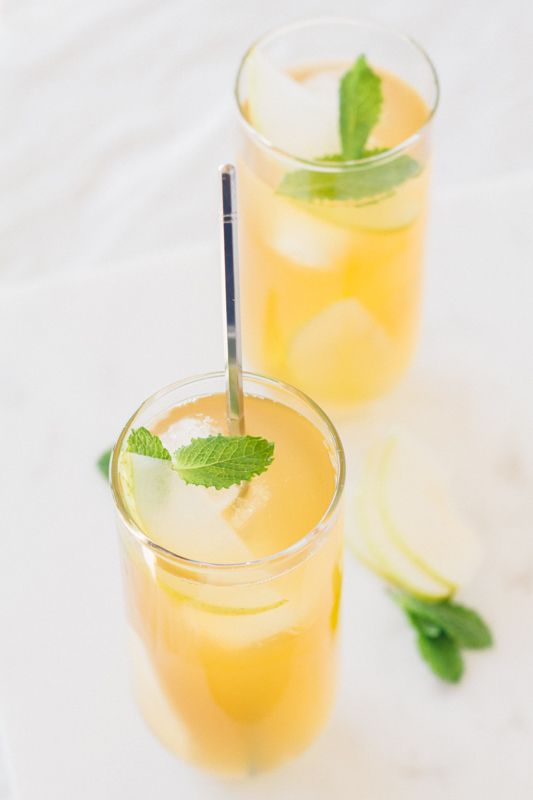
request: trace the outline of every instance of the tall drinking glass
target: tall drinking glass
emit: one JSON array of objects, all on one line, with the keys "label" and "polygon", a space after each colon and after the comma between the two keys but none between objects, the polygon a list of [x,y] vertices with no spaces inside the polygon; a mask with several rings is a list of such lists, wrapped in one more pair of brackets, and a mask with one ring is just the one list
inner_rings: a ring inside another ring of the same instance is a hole
[{"label": "tall drinking glass", "polygon": [[[245,54],[237,77],[236,94],[240,120],[239,192],[241,211],[242,280],[245,357],[251,366],[302,388],[328,407],[351,406],[387,391],[404,372],[413,352],[419,314],[424,233],[426,226],[431,122],[439,100],[436,72],[424,51],[410,38],[376,24],[343,19],[320,19],[287,26],[259,39]],[[381,80],[382,108],[360,158],[341,161],[340,79],[362,54]]]},{"label": "tall drinking glass", "polygon": [[143,426],[158,434],[169,448],[186,438],[214,432],[225,433],[225,376],[216,372],[167,387],[146,400],[127,423],[114,450],[111,472],[120,538],[135,694],[146,721],[163,743],[177,755],[207,769],[228,775],[245,775],[268,768],[297,754],[314,738],[326,720],[334,696],[342,558],[340,506],[345,470],[342,446],[333,425],[317,405],[299,391],[273,380],[244,373],[244,406],[247,434],[263,436],[275,442],[274,461],[267,471],[246,484],[221,491],[183,484],[177,477],[171,493],[167,484],[173,477],[161,477],[164,463],[138,455],[135,462],[125,454],[129,431]]}]

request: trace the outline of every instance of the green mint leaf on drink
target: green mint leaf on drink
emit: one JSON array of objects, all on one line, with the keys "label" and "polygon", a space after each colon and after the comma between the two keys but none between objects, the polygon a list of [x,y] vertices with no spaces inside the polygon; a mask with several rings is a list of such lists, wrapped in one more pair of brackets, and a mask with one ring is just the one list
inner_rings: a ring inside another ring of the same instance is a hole
[{"label": "green mint leaf on drink", "polygon": [[390,148],[384,147],[376,147],[368,149],[364,149],[361,158],[371,158],[389,151]]},{"label": "green mint leaf on drink", "polygon": [[163,460],[171,460],[171,455],[163,445],[159,437],[152,434],[147,428],[142,427],[131,431],[127,443],[126,451],[133,453]]},{"label": "green mint leaf on drink", "polygon": [[342,158],[347,161],[361,158],[370,133],[375,126],[379,119],[383,103],[383,97],[380,77],[369,67],[365,55],[360,55],[352,67],[342,77],[339,89],[339,124]]},{"label": "green mint leaf on drink", "polygon": [[450,682],[458,682],[463,674],[464,666],[461,649],[483,649],[491,646],[493,642],[490,630],[479,614],[473,610],[449,600],[434,602],[425,601],[406,592],[396,590],[391,593],[394,600],[404,612],[408,620],[417,633],[417,646],[422,657],[435,674],[443,680]]},{"label": "green mint leaf on drink", "polygon": [[286,195],[298,200],[353,200],[357,201],[375,199],[389,195],[395,188],[409,179],[417,176],[421,170],[419,164],[407,155],[401,155],[390,161],[368,166],[361,165],[353,169],[336,172],[325,172],[306,170],[298,170],[285,174],[277,190],[279,194]]},{"label": "green mint leaf on drink", "polygon": [[192,440],[190,444],[178,449],[174,455],[173,467],[186,483],[222,489],[249,480],[265,471],[273,460],[274,444],[261,437],[245,436],[229,436],[217,435]]},{"label": "green mint leaf on drink", "polygon": [[452,683],[456,683],[461,679],[464,669],[464,664],[460,649],[456,642],[446,634],[442,633],[435,637],[427,635],[419,631],[417,637],[417,643],[419,651],[422,657],[434,673],[443,680]]},{"label": "green mint leaf on drink", "polygon": [[109,467],[111,459],[112,453],[112,448],[108,448],[100,457],[97,462],[97,467],[100,472],[105,479],[108,480],[109,474]]},{"label": "green mint leaf on drink", "polygon": [[379,119],[383,103],[381,79],[370,67],[364,55],[360,55],[352,66],[341,78],[339,90],[339,129],[342,153],[326,155],[317,160],[326,163],[341,163],[347,161],[360,160],[359,164],[337,172],[323,172],[303,169],[286,173],[277,188],[277,193],[300,201],[355,201],[376,202],[390,195],[398,186],[420,174],[421,168],[417,161],[404,153],[376,163],[364,164],[364,160],[386,153],[389,148],[383,147],[366,148],[369,136]]},{"label": "green mint leaf on drink", "polygon": [[216,435],[193,439],[190,443],[178,449],[172,457],[159,438],[145,428],[131,430],[125,451],[158,459],[172,461],[171,466],[186,483],[221,489],[247,481],[264,472],[273,461],[274,444],[261,437],[249,436],[232,436]]}]

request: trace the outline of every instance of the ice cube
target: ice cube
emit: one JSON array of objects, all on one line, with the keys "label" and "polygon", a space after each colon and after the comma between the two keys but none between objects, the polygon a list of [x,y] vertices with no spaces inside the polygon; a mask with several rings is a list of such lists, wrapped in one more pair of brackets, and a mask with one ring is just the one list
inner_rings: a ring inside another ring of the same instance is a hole
[{"label": "ice cube", "polygon": [[[185,417],[171,424],[160,437],[164,445],[171,454],[180,447],[188,445],[193,438],[203,438],[225,432],[222,424],[209,416],[199,415],[197,416]],[[232,505],[239,494],[239,489],[236,485],[223,490],[205,489],[209,500],[218,510],[223,510]]]},{"label": "ice cube", "polygon": [[271,492],[268,480],[261,480],[262,476],[258,476],[252,481],[245,484],[239,487],[230,487],[237,490],[230,502],[226,502],[224,509],[224,517],[232,526],[236,531],[240,531],[249,522],[253,515],[265,507],[271,497]]},{"label": "ice cube", "polygon": [[354,234],[329,222],[324,222],[298,208],[291,201],[280,201],[276,205],[275,212],[266,223],[267,237],[270,245],[278,253],[300,267],[324,270],[332,270],[339,267],[346,259],[354,242]]},{"label": "ice cube", "polygon": [[289,154],[303,158],[316,158],[340,151],[338,127],[338,111],[337,98],[333,101],[330,95],[311,90],[303,83],[296,80],[278,68],[261,51],[255,51],[249,60],[248,72],[249,90],[248,102],[250,117],[253,124],[269,141]]},{"label": "ice cube", "polygon": [[171,454],[177,449],[190,443],[193,438],[202,438],[218,434],[223,432],[222,425],[209,416],[200,415],[182,418],[171,424],[160,436],[161,440],[166,448]]},{"label": "ice cube", "polygon": [[343,74],[344,69],[340,68],[336,70],[324,70],[320,72],[313,73],[301,81],[302,86],[321,99],[325,113],[329,113],[334,117],[338,114],[339,96],[339,84]]},{"label": "ice cube", "polygon": [[330,394],[333,398],[346,392],[363,395],[374,388],[374,384],[383,371],[383,365],[390,361],[392,344],[384,329],[370,312],[354,296],[332,303],[302,327],[295,336],[289,349],[288,362],[292,380],[296,385],[300,385],[311,394]]}]

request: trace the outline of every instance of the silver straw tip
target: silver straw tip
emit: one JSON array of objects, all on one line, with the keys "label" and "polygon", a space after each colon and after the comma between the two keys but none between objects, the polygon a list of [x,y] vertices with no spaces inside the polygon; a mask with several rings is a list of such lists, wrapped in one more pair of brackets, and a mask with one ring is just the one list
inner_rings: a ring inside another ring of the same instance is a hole
[{"label": "silver straw tip", "polygon": [[236,220],[236,198],[235,189],[236,171],[234,165],[228,163],[219,167],[219,171],[222,181],[222,212],[224,221]]}]

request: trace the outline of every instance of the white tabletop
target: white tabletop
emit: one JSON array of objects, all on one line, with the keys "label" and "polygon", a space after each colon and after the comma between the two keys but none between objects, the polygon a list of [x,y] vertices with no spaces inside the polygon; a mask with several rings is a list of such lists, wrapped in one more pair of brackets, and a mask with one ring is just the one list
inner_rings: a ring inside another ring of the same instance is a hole
[{"label": "white tabletop", "polygon": [[[463,3],[452,12],[444,2],[381,4],[380,16],[415,32],[433,54],[444,78],[421,345],[409,376],[391,396],[367,409],[344,435],[357,447],[390,422],[406,426],[430,445],[453,473],[457,498],[485,542],[485,566],[462,598],[481,610],[494,630],[497,645],[491,653],[469,653],[466,678],[455,688],[440,684],[419,661],[410,632],[378,581],[348,557],[344,598],[342,675],[338,704],[329,728],[303,757],[283,769],[242,784],[217,782],[175,761],[147,733],[129,697],[123,648],[122,606],[111,497],[93,464],[137,403],[155,389],[185,374],[220,367],[222,358],[213,170],[229,149],[230,100],[227,90],[237,56],[251,35],[285,18],[284,3],[227,3],[99,2],[77,6],[51,1],[7,3],[1,47],[0,96],[8,111],[0,136],[0,156],[7,178],[0,186],[0,362],[2,556],[0,560],[0,703],[5,726],[4,771],[0,773],[0,795],[27,800],[129,800],[170,795],[218,800],[277,798],[391,800],[529,799],[532,795],[533,706],[530,702],[533,649],[528,633],[533,609],[533,387],[531,363],[533,160],[526,135],[530,66],[522,4]],[[183,85],[200,67],[218,91],[212,107],[179,105],[199,84]],[[301,13],[317,12],[323,2],[297,3]],[[106,69],[111,64],[115,79],[106,86]],[[338,2],[332,8],[345,12],[352,4]],[[60,111],[58,97],[72,101]],[[375,4],[360,2],[362,13]]]}]

